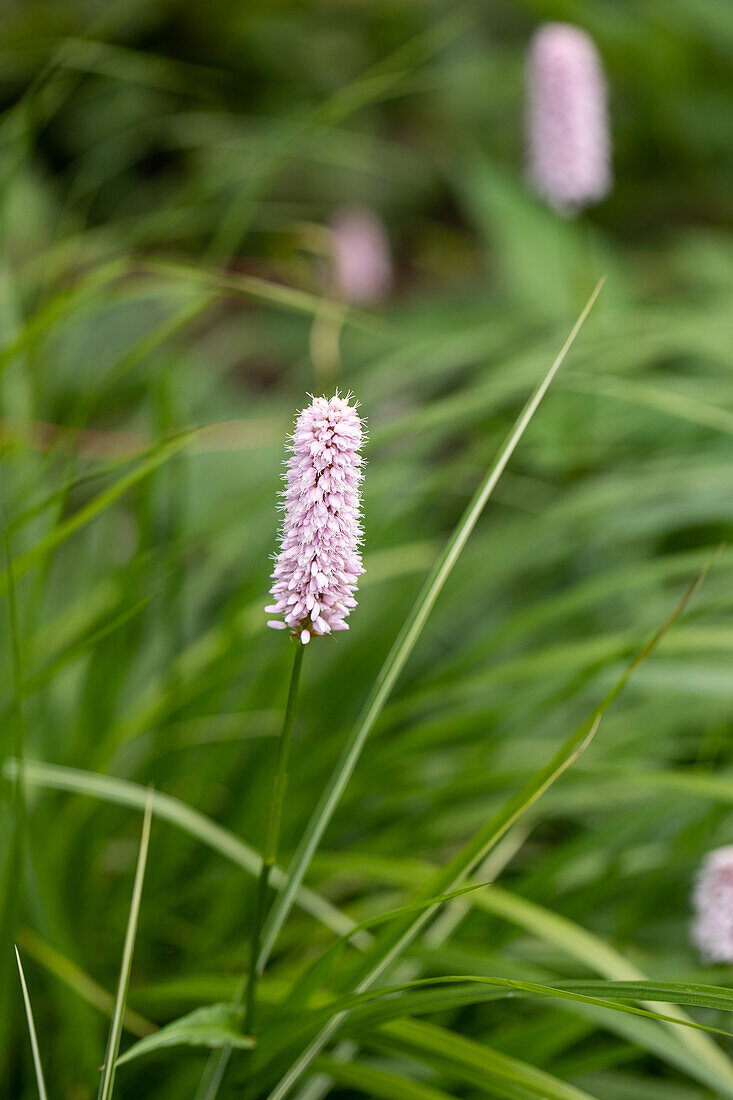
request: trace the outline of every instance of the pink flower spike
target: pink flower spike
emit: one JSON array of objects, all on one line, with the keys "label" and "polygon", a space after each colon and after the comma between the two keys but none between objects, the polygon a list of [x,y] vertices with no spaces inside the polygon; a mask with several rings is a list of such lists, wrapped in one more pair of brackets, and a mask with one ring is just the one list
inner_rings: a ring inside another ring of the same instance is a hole
[{"label": "pink flower spike", "polygon": [[733,962],[733,844],[711,851],[704,859],[697,875],[693,896],[694,918],[691,929],[691,939],[705,960],[712,962]]},{"label": "pink flower spike", "polygon": [[273,603],[264,610],[283,618],[268,621],[268,626],[278,629],[288,628],[305,644],[315,637],[349,628],[345,620],[356,605],[354,596],[363,568],[359,549],[362,541],[361,500],[363,424],[357,413],[358,403],[349,404],[350,394],[343,398],[337,392],[330,400],[318,396],[298,415],[291,441],[282,506],[284,518],[280,534],[280,551],[276,559],[271,592]]},{"label": "pink flower spike", "polygon": [[345,302],[366,305],[383,298],[390,291],[392,280],[392,268],[389,244],[385,228],[378,216],[368,209],[354,206],[341,208],[331,221],[334,279],[336,292]]},{"label": "pink flower spike", "polygon": [[574,216],[585,207],[603,199],[612,187],[611,148],[607,102],[607,88],[600,57],[592,40],[581,28],[565,23],[546,23],[535,33],[530,46],[527,65],[527,119],[528,173],[534,189],[551,206],[565,216]]}]

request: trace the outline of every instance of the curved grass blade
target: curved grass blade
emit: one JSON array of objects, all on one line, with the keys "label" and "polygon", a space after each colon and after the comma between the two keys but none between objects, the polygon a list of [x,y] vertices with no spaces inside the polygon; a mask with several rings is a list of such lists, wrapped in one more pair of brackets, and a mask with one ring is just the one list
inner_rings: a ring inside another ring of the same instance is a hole
[{"label": "curved grass blade", "polygon": [[[269,1062],[341,1013],[350,1013],[346,1034],[361,1044],[365,1044],[367,1035],[393,1021],[427,1013],[442,1012],[501,999],[550,998],[661,1022],[679,1024],[678,1018],[624,1003],[625,1000],[640,1000],[646,995],[660,998],[669,995],[698,1007],[729,1008],[733,1002],[733,995],[724,990],[707,994],[674,991],[672,983],[637,983],[575,982],[542,983],[481,975],[444,976],[399,983],[340,998],[304,1013],[301,1006],[288,1004],[287,1017],[281,1017],[262,1038],[263,1050],[267,1045]],[[684,1025],[693,1030],[731,1037],[732,1033],[724,1029],[687,1020]]]},{"label": "curved grass blade", "polygon": [[733,434],[733,415],[726,409],[636,380],[631,381],[611,376],[575,374],[564,383],[568,389],[617,399],[650,408],[665,414],[678,417],[728,435]]},{"label": "curved grass blade", "polygon": [[[22,576],[42,560],[44,556],[55,549],[110,506],[133,486],[137,484],[190,442],[197,431],[189,431],[163,443],[144,461],[52,529],[38,544],[16,558],[14,563],[16,577]],[[5,590],[9,582],[9,574],[7,569],[0,573],[0,594]]]},{"label": "curved grass blade", "polygon": [[124,943],[119,980],[98,1095],[98,1100],[109,1100],[112,1094],[121,1037],[134,948],[137,930],[153,813],[153,793],[152,788],[148,793],[145,809],[141,838],[130,909]]},{"label": "curved grass blade", "polygon": [[395,1023],[379,1035],[378,1044],[406,1051],[438,1069],[441,1074],[452,1074],[459,1080],[476,1086],[483,1092],[488,1088],[498,1095],[509,1098],[539,1097],[543,1100],[589,1100],[589,1093],[565,1082],[545,1071],[446,1029],[423,1021],[403,1020]]},{"label": "curved grass blade", "polygon": [[[508,997],[532,997],[568,1000],[687,1027],[693,1029],[733,1038],[733,1032],[687,1019],[683,1021],[649,1009],[640,1008],[621,1002],[630,1001],[665,1001],[733,1012],[733,993],[723,987],[709,987],[684,983],[568,981],[549,984],[480,975],[445,975],[386,986],[338,999],[312,1015],[325,1021],[342,1012],[352,1013],[352,1022],[374,1028],[392,1019],[425,1012],[431,1012]],[[312,1019],[306,1022],[296,1019],[296,1027],[304,1029],[314,1026]]]},{"label": "curved grass blade", "polygon": [[342,303],[314,295],[300,289],[271,282],[257,276],[215,272],[179,262],[156,260],[141,261],[140,267],[143,271],[172,278],[183,279],[225,292],[234,292],[275,307],[312,316],[321,314],[331,320],[345,323],[368,332],[385,335],[385,327],[378,319],[356,310],[349,310],[346,314]]},{"label": "curved grass blade", "polygon": [[15,951],[22,990],[31,1045],[37,1086],[40,1100],[47,1100],[47,1094],[35,1027],[30,1000],[20,957],[17,946]]},{"label": "curved grass blade", "polygon": [[[146,807],[148,789],[130,781],[63,766],[25,760],[22,770],[23,781],[43,787],[83,794],[100,800],[141,810]],[[261,856],[233,833],[175,797],[155,790],[152,795],[153,814],[189,834],[253,876],[259,875]],[[338,935],[348,935],[357,946],[368,946],[372,939],[365,933],[356,931],[356,923],[314,891],[302,887],[297,898],[299,906]],[[22,774],[18,759],[9,758],[4,763],[3,774],[11,779]],[[272,881],[276,886],[284,882],[285,872],[277,865],[272,871]]]},{"label": "curved grass blade", "polygon": [[34,312],[9,343],[0,348],[0,373],[59,323],[75,312],[98,303],[98,293],[117,281],[127,270],[127,261],[118,259],[93,270],[90,275],[69,289],[62,290],[41,307]]},{"label": "curved grass blade", "polygon": [[[125,609],[89,634],[75,640],[61,652],[36,672],[25,677],[23,683],[23,695],[31,695],[50,683],[60,671],[86,653],[147,608],[155,597],[148,596],[137,602],[134,606]],[[8,704],[5,708],[0,709],[0,723],[12,712],[12,705]],[[23,754],[16,749],[16,758],[22,760]]]},{"label": "curved grass blade", "polygon": [[[652,767],[631,768],[610,762],[603,765],[604,774],[641,786],[677,792],[695,798],[707,799],[724,803],[733,803],[733,778],[728,775],[711,774],[701,768],[658,770]],[[600,769],[595,766],[587,769],[594,774]]]},{"label": "curved grass blade", "polygon": [[215,1004],[201,1007],[165,1025],[136,1043],[117,1059],[118,1067],[147,1054],[166,1048],[182,1046],[203,1047],[213,1049],[227,1046],[240,1049],[251,1049],[257,1044],[255,1039],[240,1031],[244,1011],[229,1004]]},{"label": "curved grass blade", "polygon": [[74,641],[39,670],[27,676],[24,681],[24,691],[29,694],[37,691],[51,682],[60,671],[85,654],[144,611],[156,597],[146,596],[129,607],[124,607],[120,612],[101,624],[98,628],[81,638]]},{"label": "curved grass blade", "polygon": [[[625,999],[647,1002],[667,1002],[722,1011],[733,1012],[733,990],[720,986],[686,982],[625,981],[589,982],[581,979],[558,983],[558,988],[584,993],[590,995],[607,995],[617,999]],[[606,991],[602,994],[597,993],[602,987]]]},{"label": "curved grass blade", "polygon": [[372,1097],[377,1097],[381,1100],[454,1100],[448,1093],[418,1079],[405,1076],[399,1076],[384,1069],[357,1063],[346,1063],[333,1057],[321,1056],[316,1063],[317,1069],[339,1084]]},{"label": "curved grass blade", "polygon": [[296,890],[301,883],[359,759],[363,748],[424,628],[431,611],[483,510],[529,424],[582,327],[602,288],[604,280],[600,280],[551,366],[524,407],[482,483],[477,490],[435,564],[388,655],[352,732],[307,826],[289,869],[287,884],[275,900],[264,928],[258,968],[263,971],[277,936],[292,906]]}]

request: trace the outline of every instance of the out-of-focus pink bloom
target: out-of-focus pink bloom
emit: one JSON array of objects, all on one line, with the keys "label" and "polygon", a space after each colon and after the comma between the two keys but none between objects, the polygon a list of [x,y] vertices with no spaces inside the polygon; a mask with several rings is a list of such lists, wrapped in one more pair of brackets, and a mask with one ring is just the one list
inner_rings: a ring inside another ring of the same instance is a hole
[{"label": "out-of-focus pink bloom", "polygon": [[290,449],[283,498],[284,519],[280,535],[281,545],[272,576],[275,581],[270,592],[275,602],[264,610],[283,618],[267,622],[274,629],[290,628],[305,645],[313,634],[321,635],[349,628],[345,620],[356,605],[355,592],[363,569],[359,548],[362,540],[360,484],[362,479],[363,458],[360,453],[363,437],[363,424],[356,411],[358,403],[349,404],[350,394],[343,398],[337,392],[330,400],[318,396],[298,415]]},{"label": "out-of-focus pink bloom", "polygon": [[570,216],[605,197],[612,187],[611,152],[606,83],[600,58],[592,39],[578,27],[563,23],[547,23],[535,33],[530,46],[527,69],[528,95],[527,114],[528,165],[530,179],[537,193],[562,214]]},{"label": "out-of-focus pink bloom", "polygon": [[392,270],[389,244],[385,228],[381,220],[370,210],[350,205],[339,210],[332,220],[332,244],[333,274],[336,293],[346,302],[365,305],[384,297],[389,291],[392,283]]},{"label": "out-of-focus pink bloom", "polygon": [[706,960],[717,962],[733,962],[733,845],[714,850],[705,857],[697,876],[693,897],[694,918],[690,933],[694,943]]}]

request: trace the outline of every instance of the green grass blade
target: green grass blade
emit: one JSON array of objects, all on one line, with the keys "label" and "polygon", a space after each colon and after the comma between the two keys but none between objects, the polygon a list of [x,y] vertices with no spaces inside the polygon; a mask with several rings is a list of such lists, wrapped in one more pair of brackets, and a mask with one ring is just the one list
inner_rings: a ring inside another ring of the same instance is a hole
[{"label": "green grass blade", "polygon": [[117,1059],[117,1066],[125,1064],[147,1054],[171,1047],[190,1046],[214,1049],[224,1047],[242,1049],[252,1049],[256,1044],[256,1039],[241,1032],[243,1010],[228,1004],[216,1004],[201,1007],[165,1025],[136,1043]]},{"label": "green grass blade", "polygon": [[648,1002],[667,1002],[724,1011],[733,1012],[733,991],[727,987],[687,982],[626,981],[592,982],[581,980],[574,980],[558,983],[558,988],[582,993],[592,996],[597,995]]},{"label": "green grass blade", "polygon": [[[196,433],[187,432],[171,440],[166,441],[156,448],[150,456],[62,522],[58,524],[36,545],[15,559],[15,573],[17,577],[24,575],[51,552],[113,504],[130,489],[158,468],[173,455],[187,445]],[[0,573],[0,594],[8,587],[9,574],[7,569]]]},{"label": "green grass blade", "polygon": [[527,1063],[441,1027],[421,1021],[404,1020],[390,1026],[387,1042],[394,1043],[436,1068],[443,1074],[454,1075],[458,1079],[507,1097],[538,1097],[544,1100],[590,1100],[587,1092]]},{"label": "green grass blade", "polygon": [[[325,1022],[343,1012],[351,1012],[353,1021],[374,1028],[391,1019],[427,1012],[434,1012],[489,1000],[520,997],[556,998],[595,1006],[733,1038],[731,1031],[686,1019],[684,1023],[663,1013],[622,1003],[628,1001],[662,1001],[718,1010],[733,1011],[733,994],[726,988],[688,983],[614,982],[564,981],[550,984],[479,975],[445,975],[385,986],[340,998],[315,1014],[316,1019],[323,1018]],[[312,1019],[298,1024],[304,1028],[313,1027],[316,1021]]]},{"label": "green grass blade", "polygon": [[[56,948],[44,941],[28,928],[21,930],[19,941],[25,952],[47,971],[88,1004],[107,1017],[112,1018],[115,1002],[113,995],[100,985],[74,962]],[[156,1031],[156,1026],[138,1013],[128,1007],[125,1011],[123,1021],[125,1028],[137,1038],[142,1038]]]},{"label": "green grass blade", "polygon": [[[680,769],[658,770],[641,766],[633,769],[611,762],[602,766],[603,774],[643,787],[647,786],[653,789],[666,790],[696,798],[707,799],[724,803],[733,803],[733,778],[726,775],[712,774],[702,769]],[[587,768],[589,774],[595,774],[602,769],[597,766]]]},{"label": "green grass blade", "polygon": [[47,1100],[47,1094],[35,1027],[29,995],[18,948],[16,946],[15,951],[22,990],[32,1051],[37,1086],[40,1100]]},{"label": "green grass blade", "polygon": [[144,815],[139,852],[124,944],[118,986],[98,1095],[98,1100],[110,1100],[113,1091],[117,1060],[121,1037],[134,948],[138,924],[153,812],[153,794],[152,789],[148,795]]},{"label": "green grass blade", "polygon": [[318,296],[296,288],[274,283],[257,276],[212,272],[195,266],[177,262],[156,260],[142,262],[142,269],[150,273],[189,281],[228,293],[236,293],[274,307],[311,316],[321,315],[339,323],[344,323],[371,333],[384,334],[384,324],[366,313],[356,310],[345,311],[342,303]]},{"label": "green grass blade", "polygon": [[126,272],[127,260],[115,260],[93,270],[87,278],[80,281],[71,288],[60,291],[44,305],[35,311],[9,343],[0,348],[0,373],[48,333],[74,313],[97,304],[102,292],[114,283]]},{"label": "green grass blade", "polygon": [[[509,998],[549,998],[659,1022],[679,1024],[677,1018],[623,1002],[650,996],[654,999],[668,996],[697,1006],[720,1009],[731,1004],[731,996],[725,990],[695,986],[692,992],[676,990],[685,983],[661,983],[555,982],[551,984],[480,975],[448,975],[385,986],[334,1000],[321,1007],[320,1003],[304,1012],[301,1006],[288,1004],[286,1018],[278,1018],[269,1032],[262,1036],[263,1048],[267,1047],[269,1061],[298,1042],[303,1042],[319,1027],[323,1026],[339,1014],[349,1013],[346,1047],[352,1039],[366,1046],[373,1032],[397,1020],[424,1014],[459,1010],[464,1007]],[[685,1026],[697,1032],[709,1032],[731,1038],[731,1031],[687,1020]]]},{"label": "green grass blade", "polygon": [[[253,876],[260,873],[261,859],[259,853],[230,831],[175,797],[155,790],[152,794],[153,813],[159,820],[164,820],[192,836]],[[145,808],[148,796],[147,788],[130,781],[58,765],[26,760],[22,773],[24,782],[47,788],[79,793],[108,802],[141,810]],[[349,935],[357,945],[367,946],[372,941],[365,932],[359,932],[354,921],[314,891],[301,887],[297,900],[300,907],[338,935]],[[13,758],[4,762],[3,774],[11,779],[21,774],[20,763]],[[277,865],[272,871],[272,883],[277,886],[284,882],[285,872]]]},{"label": "green grass blade", "polygon": [[130,607],[126,607],[89,634],[74,641],[51,661],[34,673],[27,676],[24,681],[24,692],[31,694],[51,682],[58,673],[68,665],[87,653],[117,630],[126,625],[149,606],[155,597],[146,596]]},{"label": "green grass blade", "polygon": [[733,433],[733,415],[728,410],[652,385],[608,376],[578,374],[566,380],[566,388],[583,393],[596,394],[642,405],[671,416],[675,416],[729,435]]},{"label": "green grass blade", "polygon": [[483,510],[529,424],[582,327],[603,285],[602,279],[596,287],[551,366],[529,399],[435,564],[385,661],[359,718],[307,826],[289,869],[287,883],[274,902],[263,931],[259,970],[263,970],[278,934],[292,906],[296,890],[302,882],[319,844],[355,768],[365,744],[423,630],[431,611]]},{"label": "green grass blade", "polygon": [[383,1069],[358,1063],[345,1063],[335,1058],[322,1056],[316,1063],[318,1070],[325,1073],[338,1084],[381,1100],[452,1100],[448,1093],[420,1080],[395,1074]]}]

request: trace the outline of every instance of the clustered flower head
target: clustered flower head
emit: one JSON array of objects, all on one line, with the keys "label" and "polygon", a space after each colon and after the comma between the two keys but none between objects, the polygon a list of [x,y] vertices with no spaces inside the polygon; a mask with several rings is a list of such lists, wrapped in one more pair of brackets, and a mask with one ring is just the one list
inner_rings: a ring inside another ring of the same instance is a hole
[{"label": "clustered flower head", "polygon": [[362,539],[360,485],[362,478],[363,459],[360,453],[363,439],[363,424],[357,413],[358,402],[349,403],[351,394],[343,398],[337,392],[332,398],[316,397],[298,416],[292,437],[283,494],[284,519],[280,535],[280,549],[272,576],[274,581],[271,591],[274,602],[264,610],[283,618],[268,621],[268,625],[276,629],[289,628],[305,645],[313,634],[322,635],[349,628],[345,620],[356,605],[355,592],[363,567],[359,549]]},{"label": "clustered flower head", "polygon": [[691,930],[693,942],[705,959],[714,962],[733,962],[733,844],[712,851],[705,857],[697,876],[693,897],[694,918]]},{"label": "clustered flower head", "polygon": [[578,27],[563,23],[547,23],[536,32],[530,45],[527,74],[528,82],[527,125],[529,177],[538,194],[563,215],[570,216],[605,197],[612,185],[611,152],[606,83],[599,54],[591,38]]},{"label": "clustered flower head", "polygon": [[385,228],[378,216],[369,209],[356,206],[346,206],[337,211],[331,223],[332,239],[333,275],[336,293],[346,302],[365,305],[377,301],[388,293],[392,280],[392,269],[389,245]]}]

